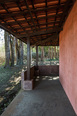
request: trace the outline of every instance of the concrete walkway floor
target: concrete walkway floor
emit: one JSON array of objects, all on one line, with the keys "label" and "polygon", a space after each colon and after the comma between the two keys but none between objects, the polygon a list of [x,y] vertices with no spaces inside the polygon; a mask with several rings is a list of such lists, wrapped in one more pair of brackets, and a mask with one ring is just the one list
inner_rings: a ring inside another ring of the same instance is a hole
[{"label": "concrete walkway floor", "polygon": [[[5,111],[1,116],[76,116],[76,115],[66,95],[59,81],[58,77],[41,77],[41,79],[39,83],[34,90],[30,91],[25,91],[21,90],[14,100],[11,103]],[[38,80],[39,79],[35,80],[38,81]]]}]

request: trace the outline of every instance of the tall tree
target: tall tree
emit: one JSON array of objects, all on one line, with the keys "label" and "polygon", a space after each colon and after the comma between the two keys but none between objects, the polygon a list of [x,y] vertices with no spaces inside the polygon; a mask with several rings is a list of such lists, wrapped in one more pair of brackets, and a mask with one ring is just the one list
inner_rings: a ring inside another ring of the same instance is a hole
[{"label": "tall tree", "polygon": [[9,33],[5,31],[4,33],[5,41],[5,67],[10,67],[10,42]]},{"label": "tall tree", "polygon": [[51,48],[52,50],[51,55],[52,60],[54,56],[53,51],[53,46]]},{"label": "tall tree", "polygon": [[23,65],[23,42],[21,40],[19,44],[20,48],[19,46],[20,50],[20,65]]},{"label": "tall tree", "polygon": [[50,61],[50,66],[51,64],[51,46],[49,46],[48,53],[48,54]]},{"label": "tall tree", "polygon": [[54,46],[54,57],[56,60],[56,46]]},{"label": "tall tree", "polygon": [[51,60],[51,46],[49,46],[48,51],[48,56]]},{"label": "tall tree", "polygon": [[15,66],[14,65],[15,56],[14,58],[15,55],[15,41],[14,36],[10,35],[10,45],[11,53],[10,51],[11,55],[11,66]]},{"label": "tall tree", "polygon": [[57,60],[59,57],[59,47],[57,45]]},{"label": "tall tree", "polygon": [[19,40],[16,39],[16,64],[19,65],[23,65],[23,43]]},{"label": "tall tree", "polygon": [[45,47],[41,46],[41,61],[43,61],[44,55],[44,48]]}]

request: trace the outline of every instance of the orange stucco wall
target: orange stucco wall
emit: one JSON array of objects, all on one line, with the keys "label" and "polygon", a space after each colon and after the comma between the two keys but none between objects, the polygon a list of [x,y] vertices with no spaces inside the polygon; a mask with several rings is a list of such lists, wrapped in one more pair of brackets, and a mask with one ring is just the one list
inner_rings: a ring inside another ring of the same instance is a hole
[{"label": "orange stucco wall", "polygon": [[59,36],[60,42],[59,40],[60,50],[60,62],[59,71],[60,81],[70,101],[77,115],[77,1],[76,1],[66,21],[63,28],[63,31],[61,31]]}]

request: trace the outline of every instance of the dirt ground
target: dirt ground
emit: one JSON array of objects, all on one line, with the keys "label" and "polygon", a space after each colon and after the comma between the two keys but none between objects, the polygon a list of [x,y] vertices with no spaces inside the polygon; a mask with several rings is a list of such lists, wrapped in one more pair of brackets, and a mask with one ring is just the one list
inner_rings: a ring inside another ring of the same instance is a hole
[{"label": "dirt ground", "polygon": [[11,103],[5,111],[1,116],[76,116],[76,115],[66,95],[59,81],[59,77],[57,76],[58,77],[53,76],[55,77],[49,76],[50,77],[46,76],[38,78],[40,77],[38,76],[36,80],[37,84],[36,88],[34,90],[30,91],[25,91],[21,90],[19,93]]},{"label": "dirt ground", "polygon": [[13,99],[19,91],[21,88],[20,79],[21,81],[21,71],[27,68],[24,66],[17,66],[9,68],[5,69],[7,68],[4,68],[4,66],[0,66],[0,115],[8,105]]}]

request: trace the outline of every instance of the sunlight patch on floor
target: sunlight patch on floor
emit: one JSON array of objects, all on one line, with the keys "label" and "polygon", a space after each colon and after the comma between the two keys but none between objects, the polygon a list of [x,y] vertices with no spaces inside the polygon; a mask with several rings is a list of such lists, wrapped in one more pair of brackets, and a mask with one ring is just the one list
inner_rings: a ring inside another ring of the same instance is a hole
[{"label": "sunlight patch on floor", "polygon": [[57,76],[52,79],[55,80],[59,79],[59,76]]}]

